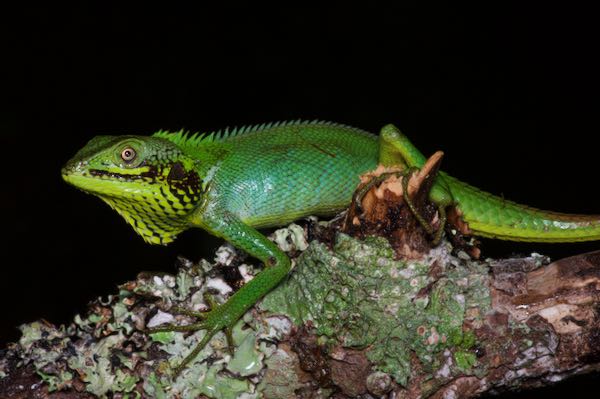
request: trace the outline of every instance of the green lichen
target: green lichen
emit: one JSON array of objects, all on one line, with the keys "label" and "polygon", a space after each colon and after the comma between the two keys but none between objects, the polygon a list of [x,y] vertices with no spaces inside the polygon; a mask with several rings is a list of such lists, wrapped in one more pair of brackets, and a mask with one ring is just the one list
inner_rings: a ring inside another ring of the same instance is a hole
[{"label": "green lichen", "polygon": [[[450,257],[445,248],[438,249],[422,261],[395,261],[391,247],[385,239],[373,238],[360,241],[339,233],[332,251],[324,244],[315,242],[298,258],[295,271],[288,280],[263,300],[261,307],[264,311],[288,315],[298,326],[311,320],[318,335],[326,337],[329,342],[357,348],[368,348],[367,356],[377,369],[390,374],[400,384],[407,384],[411,369],[411,354],[415,354],[425,369],[432,373],[444,363],[444,349],[454,350],[458,346],[462,354],[474,345],[474,335],[469,331],[463,331],[464,312],[468,307],[489,304],[488,293],[482,281],[470,280],[474,268],[485,277],[485,265],[471,264],[465,267],[460,260]],[[432,278],[428,273],[436,259],[443,268],[444,277]],[[464,371],[463,367],[456,366],[452,372]],[[461,359],[471,358],[460,354]]]},{"label": "green lichen", "polygon": [[[202,395],[217,399],[235,399],[242,393],[253,392],[253,385],[248,379],[240,378],[258,373],[263,367],[262,360],[264,356],[256,347],[257,340],[255,332],[251,328],[241,329],[246,323],[242,320],[235,325],[233,334],[235,347],[233,359],[227,353],[227,344],[225,334],[218,333],[174,382],[167,373],[153,379],[148,387],[153,392],[157,394],[164,391],[167,398],[178,397],[195,397]],[[167,363],[172,367],[180,363],[184,358],[204,336],[205,331],[199,331],[188,337],[178,333],[160,333],[152,334],[154,340],[161,343],[160,348],[170,355],[161,369],[168,371]],[[209,362],[208,358],[220,360]]]},{"label": "green lichen", "polygon": [[53,392],[60,389],[64,386],[63,381],[70,381],[73,377],[72,373],[68,372],[63,372],[57,376],[49,374],[46,374],[40,371],[36,372],[41,378],[48,386],[48,391]]},{"label": "green lichen", "polygon": [[97,341],[91,341],[86,345],[85,350],[79,351],[67,359],[68,366],[73,370],[77,370],[83,381],[87,383],[86,390],[98,396],[104,395],[109,392],[129,392],[134,388],[138,378],[130,374],[126,369],[114,368],[111,360],[114,353],[114,349],[122,342],[126,339],[122,332]]},{"label": "green lichen", "polygon": [[116,376],[115,381],[113,386],[116,391],[126,393],[133,391],[136,385],[139,380],[139,378],[133,375],[126,373],[119,369],[115,374]]},{"label": "green lichen", "polygon": [[471,369],[476,363],[476,356],[472,353],[465,352],[461,351],[454,352],[454,359],[456,363],[457,367],[463,371],[467,371]]},{"label": "green lichen", "polygon": [[[444,366],[450,377],[459,373],[480,373],[473,350],[477,342],[473,332],[464,328],[465,314],[470,307],[478,307],[483,315],[489,303],[488,291],[485,285],[486,265],[450,256],[446,247],[435,249],[427,258],[417,261],[394,260],[395,253],[384,238],[370,238],[360,241],[339,233],[332,248],[315,241],[295,260],[295,268],[287,279],[264,298],[258,309],[247,313],[233,328],[234,351],[231,356],[225,334],[218,333],[176,380],[171,377],[171,372],[205,335],[204,331],[187,334],[169,332],[146,335],[143,331],[149,321],[186,324],[194,321],[190,317],[167,313],[173,304],[195,310],[205,309],[204,296],[209,279],[218,277],[217,264],[204,261],[194,264],[185,261],[176,275],[140,275],[137,281],[121,286],[118,294],[96,301],[89,315],[75,317],[70,325],[56,328],[46,323],[35,322],[21,327],[23,333],[18,350],[25,363],[32,362],[37,372],[50,390],[72,389],[74,378],[83,381],[88,392],[100,396],[171,398],[204,396],[217,399],[244,398],[295,398],[297,391],[307,387],[298,375],[299,363],[295,353],[275,345],[289,333],[291,322],[299,326],[310,322],[318,338],[317,342],[327,348],[339,346],[363,349],[377,371],[378,381],[391,377],[399,384],[406,384],[410,375],[414,355],[432,376]],[[274,233],[279,245],[294,253],[306,248],[302,228],[295,226]],[[327,397],[333,390],[312,391],[313,397]],[[430,274],[434,262],[441,269],[434,277]],[[216,301],[225,302],[228,294],[216,294]],[[247,273],[252,273],[252,268],[243,265]]]},{"label": "green lichen", "polygon": [[159,343],[164,345],[168,344],[174,340],[176,335],[178,335],[174,332],[170,331],[166,332],[158,332],[150,334],[149,335],[152,340]]},{"label": "green lichen", "polygon": [[167,397],[166,387],[169,387],[165,383],[164,387],[163,384],[157,376],[156,373],[152,373],[147,376],[144,382],[143,387],[145,393],[151,397],[157,399],[166,399]]},{"label": "green lichen", "polygon": [[223,370],[215,367],[210,367],[207,372],[202,374],[203,384],[199,387],[197,392],[190,391],[190,397],[195,397],[199,394],[203,394],[216,399],[234,399],[239,397],[243,393],[247,393],[251,391],[251,386],[250,382],[244,379],[238,379],[226,377],[225,375],[220,373]]},{"label": "green lichen", "polygon": [[257,340],[256,335],[252,329],[243,329],[244,323],[237,323],[233,330],[233,341],[236,348],[233,357],[227,366],[227,369],[237,375],[244,377],[256,374],[264,367],[263,362],[264,354],[260,352],[256,344]]},{"label": "green lichen", "polygon": [[[154,299],[146,305],[144,298],[159,297],[169,306],[184,299],[191,308],[201,304],[208,271],[214,266],[203,261],[196,265],[189,263],[180,268],[177,276],[141,274],[136,282],[122,286],[119,295],[109,296],[104,300],[98,299],[93,305],[89,314],[75,316],[72,325],[57,328],[47,323],[36,322],[20,326],[23,333],[16,349],[26,362],[33,362],[37,373],[50,391],[72,389],[75,377],[84,383],[85,390],[99,397],[113,396],[118,393],[123,397],[135,398],[140,397],[172,398],[205,396],[217,399],[234,399],[244,394],[247,399],[255,397],[255,383],[251,380],[264,369],[264,358],[275,351],[272,341],[283,336],[269,324],[246,317],[234,327],[234,357],[230,356],[224,334],[218,333],[176,380],[171,377],[172,367],[180,363],[204,335],[204,330],[191,335],[169,332],[146,335],[139,328],[145,328],[145,320],[156,306]],[[152,347],[154,353],[164,353],[157,359],[148,359],[148,350]],[[158,310],[157,315],[174,320],[173,315]],[[268,340],[258,344],[258,336]],[[217,295],[217,300],[224,301],[223,295]]]}]

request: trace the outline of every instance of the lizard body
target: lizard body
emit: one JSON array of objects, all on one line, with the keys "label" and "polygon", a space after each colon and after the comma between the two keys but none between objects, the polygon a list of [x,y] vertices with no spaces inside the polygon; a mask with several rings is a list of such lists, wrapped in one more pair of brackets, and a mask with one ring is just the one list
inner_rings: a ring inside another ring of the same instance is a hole
[{"label": "lizard body", "polygon": [[[154,331],[180,331],[207,330],[204,339],[177,369],[176,374],[195,356],[217,331],[230,328],[251,306],[280,282],[289,271],[290,262],[286,255],[256,229],[282,225],[307,215],[332,216],[348,206],[361,174],[381,164],[406,168],[423,166],[425,158],[400,131],[391,125],[384,126],[379,137],[359,129],[328,122],[303,122],[299,121],[264,125],[202,135],[159,131],[152,136],[99,136],[93,139],[65,165],[61,174],[67,182],[102,199],[121,214],[148,243],[163,244],[170,242],[182,231],[191,227],[199,227],[214,235],[221,237],[265,263],[267,267],[223,304],[214,307],[197,323],[186,326],[157,327]],[[442,209],[454,205],[474,235],[521,241],[567,242],[600,239],[600,216],[582,216],[543,211],[514,203],[481,191],[440,171],[429,197]]]}]

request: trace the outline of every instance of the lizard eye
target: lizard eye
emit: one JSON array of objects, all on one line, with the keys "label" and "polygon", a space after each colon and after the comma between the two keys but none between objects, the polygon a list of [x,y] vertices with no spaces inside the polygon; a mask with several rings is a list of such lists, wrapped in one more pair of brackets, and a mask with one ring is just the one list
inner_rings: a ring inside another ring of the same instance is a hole
[{"label": "lizard eye", "polygon": [[121,158],[127,163],[131,163],[136,157],[136,152],[133,148],[129,147],[125,147],[122,151],[121,154]]}]

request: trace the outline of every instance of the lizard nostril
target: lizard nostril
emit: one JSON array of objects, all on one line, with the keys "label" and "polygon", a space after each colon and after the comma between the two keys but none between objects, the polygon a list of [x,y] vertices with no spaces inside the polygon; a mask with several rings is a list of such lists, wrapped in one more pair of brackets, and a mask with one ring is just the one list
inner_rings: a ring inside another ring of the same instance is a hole
[{"label": "lizard nostril", "polygon": [[63,176],[72,174],[82,170],[86,165],[87,163],[83,161],[78,161],[70,160],[65,164],[61,170],[61,173]]}]

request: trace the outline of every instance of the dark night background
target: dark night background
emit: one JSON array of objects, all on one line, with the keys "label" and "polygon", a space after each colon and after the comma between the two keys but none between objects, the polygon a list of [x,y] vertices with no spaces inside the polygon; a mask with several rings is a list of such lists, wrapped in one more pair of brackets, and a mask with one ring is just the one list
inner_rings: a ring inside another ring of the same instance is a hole
[{"label": "dark night background", "polygon": [[[445,151],[444,170],[487,191],[524,203],[563,212],[600,213],[596,194],[599,74],[597,13],[579,6],[520,5],[479,8],[402,2],[398,5],[350,7],[341,2],[314,9],[299,7],[260,10],[251,5],[202,8],[185,7],[120,9],[104,5],[58,9],[53,5],[3,13],[2,91],[6,104],[0,110],[2,161],[2,239],[0,287],[0,346],[19,338],[16,326],[41,317],[55,323],[67,322],[75,312],[83,312],[87,301],[110,292],[142,270],[172,271],[177,254],[196,260],[211,254],[219,242],[201,231],[188,231],[169,247],[149,246],[113,211],[98,200],[62,183],[59,168],[95,134],[149,134],[159,129],[211,130],[229,126],[302,118],[332,120],[374,131],[390,121],[400,127],[427,156],[439,148]],[[600,248],[599,243],[551,245],[483,241],[484,257],[539,252],[558,258]],[[600,387],[595,375],[519,397],[584,394]]]}]

